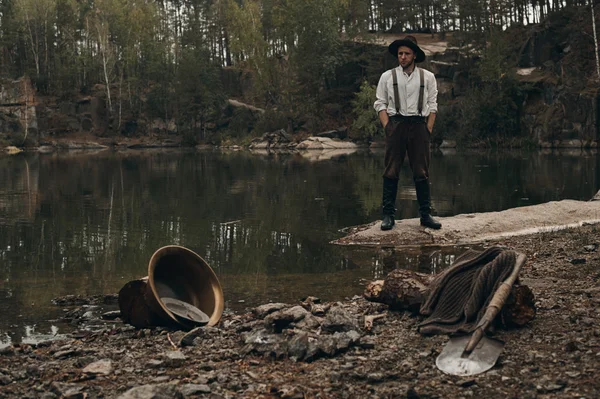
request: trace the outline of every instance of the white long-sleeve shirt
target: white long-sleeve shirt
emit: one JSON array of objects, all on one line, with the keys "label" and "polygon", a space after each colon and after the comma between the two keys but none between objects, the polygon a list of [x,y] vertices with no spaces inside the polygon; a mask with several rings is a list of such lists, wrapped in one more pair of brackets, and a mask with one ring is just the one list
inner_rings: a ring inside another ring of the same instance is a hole
[{"label": "white long-sleeve shirt", "polygon": [[[400,103],[400,114],[406,116],[413,116],[418,115],[418,101],[420,86],[420,73],[424,73],[424,88],[422,116],[427,116],[432,112],[437,114],[437,83],[433,73],[418,67],[409,75],[404,72],[402,66],[395,67],[398,80],[398,84]],[[383,73],[379,81],[376,92],[377,99],[373,105],[377,113],[383,110],[387,110],[388,115],[392,116],[396,114],[396,108],[394,96],[392,69]]]}]

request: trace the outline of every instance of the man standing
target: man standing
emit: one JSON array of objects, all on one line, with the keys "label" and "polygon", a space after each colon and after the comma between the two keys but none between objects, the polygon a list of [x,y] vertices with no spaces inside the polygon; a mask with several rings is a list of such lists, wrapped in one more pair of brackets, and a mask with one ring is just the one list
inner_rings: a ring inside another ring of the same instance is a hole
[{"label": "man standing", "polygon": [[381,225],[381,230],[390,230],[394,225],[395,204],[400,170],[406,154],[412,171],[419,205],[420,225],[435,229],[441,229],[441,224],[431,217],[429,178],[430,148],[430,136],[434,126],[437,109],[437,85],[434,74],[429,71],[416,67],[416,63],[424,62],[425,56],[413,36],[407,36],[403,39],[394,41],[388,48],[389,52],[398,58],[399,66],[383,73],[378,84],[374,106],[384,127],[385,135],[385,168],[383,176],[383,219]]}]

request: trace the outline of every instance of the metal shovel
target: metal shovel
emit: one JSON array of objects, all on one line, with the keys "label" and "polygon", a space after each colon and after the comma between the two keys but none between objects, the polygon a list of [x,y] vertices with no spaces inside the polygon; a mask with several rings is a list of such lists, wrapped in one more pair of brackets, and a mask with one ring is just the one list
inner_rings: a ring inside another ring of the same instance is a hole
[{"label": "metal shovel", "polygon": [[485,330],[494,319],[504,304],[510,293],[513,285],[526,258],[525,254],[518,254],[514,270],[500,286],[494,294],[483,316],[472,334],[458,337],[452,337],[436,360],[436,366],[445,373],[453,375],[466,376],[482,373],[493,367],[497,360],[504,346],[504,342],[485,336]]}]

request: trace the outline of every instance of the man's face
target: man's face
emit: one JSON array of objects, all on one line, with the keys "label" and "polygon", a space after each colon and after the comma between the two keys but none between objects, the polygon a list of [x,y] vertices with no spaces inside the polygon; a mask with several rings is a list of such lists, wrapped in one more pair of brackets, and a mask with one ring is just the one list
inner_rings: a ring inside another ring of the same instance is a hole
[{"label": "man's face", "polygon": [[406,46],[400,46],[398,49],[398,60],[401,67],[404,68],[409,67],[414,61],[416,57],[414,51],[410,48]]}]

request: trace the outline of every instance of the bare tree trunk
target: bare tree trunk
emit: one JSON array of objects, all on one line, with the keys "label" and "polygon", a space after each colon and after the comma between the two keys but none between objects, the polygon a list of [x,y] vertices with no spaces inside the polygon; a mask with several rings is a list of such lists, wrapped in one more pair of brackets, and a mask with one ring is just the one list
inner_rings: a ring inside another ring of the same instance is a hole
[{"label": "bare tree trunk", "polygon": [[[27,11],[25,11],[25,15],[27,20],[27,25],[33,54],[36,67],[36,72],[39,79],[39,77],[40,72],[39,55],[37,50],[39,50],[40,49],[36,49],[38,41],[33,39],[33,34],[31,29],[31,25]],[[37,39],[37,35],[36,33],[36,37]]]},{"label": "bare tree trunk", "polygon": [[22,146],[23,145],[24,145],[26,141],[28,134],[28,85],[26,79],[23,79],[24,88],[25,94],[25,108],[24,112],[25,122],[25,133]]},{"label": "bare tree trunk", "polygon": [[123,74],[123,68],[121,68],[120,78],[119,89],[119,109],[118,126],[117,131],[120,131],[122,120],[122,94]]},{"label": "bare tree trunk", "polygon": [[98,39],[99,49],[101,53],[102,59],[103,70],[106,87],[107,98],[109,109],[109,113],[112,114],[112,103],[110,89],[110,82],[108,74],[108,65],[109,61],[107,52],[108,42],[108,32],[106,32],[106,37],[101,35],[105,32],[100,32],[100,27],[96,24],[96,28],[98,35]]},{"label": "bare tree trunk", "polygon": [[598,47],[598,43],[596,29],[595,17],[594,4],[594,0],[590,0],[591,11],[592,17],[592,21],[594,40],[595,48],[595,52],[596,66],[598,78],[600,79],[600,61]]}]

